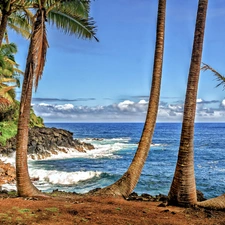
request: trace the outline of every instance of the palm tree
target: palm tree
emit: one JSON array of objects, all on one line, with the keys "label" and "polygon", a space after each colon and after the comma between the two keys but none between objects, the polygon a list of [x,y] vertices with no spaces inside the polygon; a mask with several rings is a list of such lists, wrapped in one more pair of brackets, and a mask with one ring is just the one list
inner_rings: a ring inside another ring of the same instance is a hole
[{"label": "palm tree", "polygon": [[33,85],[37,88],[39,80],[43,72],[46,56],[48,46],[45,23],[48,17],[51,19],[52,23],[57,25],[59,29],[64,29],[66,33],[75,34],[79,36],[91,39],[91,38],[95,38],[95,29],[93,21],[88,18],[89,6],[90,1],[84,0],[50,0],[52,1],[44,0],[39,0],[35,6],[36,8],[36,13],[33,19],[34,23],[28,53],[24,78],[21,97],[19,116],[18,125],[17,140],[16,163],[17,186],[18,196],[37,196],[44,195],[31,183],[28,171],[27,158],[28,130]]},{"label": "palm tree", "polygon": [[163,60],[164,42],[165,23],[166,5],[166,0],[158,0],[158,11],[157,26],[156,41],[154,62],[153,71],[152,82],[150,96],[149,104],[144,127],[136,153],[128,169],[120,179],[113,184],[98,191],[94,194],[101,194],[122,196],[126,197],[132,192],[136,185],[139,179],[143,167],[149,152],[153,134],[156,122],[160,93]]},{"label": "palm tree", "polygon": [[208,0],[199,0],[197,16],[195,30],[194,39],[191,62],[190,66],[187,86],[185,103],[184,107],[184,111],[180,144],[177,163],[173,180],[169,193],[169,204],[182,205],[192,205],[197,203],[196,186],[195,182],[194,167],[194,152],[193,147],[194,131],[194,127],[196,106],[196,102],[201,62],[203,45],[203,44],[206,16]]},{"label": "palm tree", "polygon": [[[5,33],[6,35],[6,30],[8,22],[12,29],[13,29],[18,32],[20,30],[22,34],[28,37],[27,30],[27,18],[26,20],[24,13],[22,16],[21,12],[24,11],[25,14],[27,6],[31,7],[31,5],[30,1],[25,2],[24,0],[2,0],[0,3],[0,45],[1,47],[2,43]],[[19,28],[20,26],[21,28],[21,29]]]}]

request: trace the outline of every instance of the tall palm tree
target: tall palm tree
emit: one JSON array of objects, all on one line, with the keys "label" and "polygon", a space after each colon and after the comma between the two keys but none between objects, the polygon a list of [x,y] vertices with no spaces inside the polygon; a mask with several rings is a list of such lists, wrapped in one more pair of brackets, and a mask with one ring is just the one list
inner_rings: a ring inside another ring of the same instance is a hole
[{"label": "tall palm tree", "polygon": [[135,155],[128,169],[120,179],[113,184],[100,190],[95,194],[101,194],[122,196],[126,197],[132,192],[136,185],[140,177],[141,173],[143,167],[149,152],[152,139],[156,122],[157,114],[160,95],[161,82],[162,72],[163,59],[164,45],[165,21],[166,7],[166,0],[158,0],[158,10],[157,27],[156,38],[155,53],[153,71],[151,88],[148,109],[146,117],[145,123],[138,147]]},{"label": "tall palm tree", "polygon": [[26,65],[22,90],[19,115],[18,125],[17,140],[16,161],[17,189],[19,196],[35,196],[44,195],[31,183],[28,171],[27,156],[28,132],[28,127],[30,116],[30,111],[32,94],[33,84],[37,89],[38,82],[43,72],[46,56],[48,46],[45,23],[47,20],[47,15],[51,20],[51,21],[66,32],[72,34],[76,34],[79,36],[91,39],[91,38],[95,38],[95,29],[93,21],[88,18],[89,6],[90,1],[84,0],[50,0],[52,1],[44,0],[39,0],[35,6],[36,8],[36,13],[33,19],[34,22],[32,35],[31,36]]},{"label": "tall palm tree", "polygon": [[174,176],[168,196],[170,204],[181,205],[192,205],[197,203],[196,186],[195,182],[194,167],[194,148],[193,150],[194,129],[196,106],[196,102],[200,70],[202,54],[205,25],[208,0],[199,0],[195,30],[193,47],[188,79],[184,109],[182,128],[179,151],[178,156],[177,163]]}]

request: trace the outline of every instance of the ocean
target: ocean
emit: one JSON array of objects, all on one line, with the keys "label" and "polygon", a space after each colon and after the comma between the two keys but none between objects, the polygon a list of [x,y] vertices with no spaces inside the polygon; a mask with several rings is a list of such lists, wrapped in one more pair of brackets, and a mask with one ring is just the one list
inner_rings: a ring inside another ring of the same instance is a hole
[{"label": "ocean", "polygon": [[[95,149],[86,153],[74,152],[70,154],[59,154],[48,159],[39,161],[29,160],[29,172],[31,177],[35,177],[40,179],[34,183],[39,189],[45,192],[50,192],[56,189],[70,192],[85,193],[95,188],[106,186],[116,181],[127,169],[131,162],[137,148],[144,124],[142,123],[46,123],[46,127],[53,127],[65,129],[71,131],[76,139],[93,144]],[[195,156],[195,172],[197,189],[203,192],[206,198],[214,197],[223,194],[225,189],[225,158],[224,153],[225,137],[223,134],[225,127],[225,123],[196,123],[195,128],[194,148]],[[167,195],[173,178],[179,146],[181,127],[181,123],[157,123],[150,151],[139,181],[134,191],[140,194],[145,193],[153,195],[163,194]],[[10,185],[6,185],[2,188],[11,189]]]}]

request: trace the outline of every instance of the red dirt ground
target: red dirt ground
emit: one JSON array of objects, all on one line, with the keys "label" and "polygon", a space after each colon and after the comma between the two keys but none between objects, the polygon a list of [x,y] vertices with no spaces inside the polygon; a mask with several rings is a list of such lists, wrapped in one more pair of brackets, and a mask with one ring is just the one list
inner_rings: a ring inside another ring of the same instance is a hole
[{"label": "red dirt ground", "polygon": [[151,202],[129,201],[119,198],[87,196],[79,196],[55,197],[48,199],[29,199],[5,196],[0,196],[0,224],[11,225],[60,225],[67,225],[86,224],[93,225],[97,224],[114,225],[166,225],[174,224],[179,225],[225,225],[225,212],[221,211],[214,211],[197,208],[183,208],[170,206],[164,207],[157,207],[161,202]]}]

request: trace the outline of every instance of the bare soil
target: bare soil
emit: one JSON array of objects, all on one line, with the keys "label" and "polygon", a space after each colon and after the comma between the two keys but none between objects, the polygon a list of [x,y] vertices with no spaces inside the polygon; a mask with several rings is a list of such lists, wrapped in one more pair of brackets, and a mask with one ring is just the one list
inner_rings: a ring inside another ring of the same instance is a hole
[{"label": "bare soil", "polygon": [[174,224],[179,225],[225,225],[225,211],[215,211],[198,208],[184,208],[171,206],[159,207],[161,202],[133,201],[128,201],[122,198],[104,197],[73,195],[69,195],[61,197],[54,197],[45,199],[29,198],[21,198],[8,195],[0,195],[0,224],[13,225],[35,225],[39,224],[48,225],[65,225],[88,224],[93,225],[97,224],[114,225],[166,225]]}]

